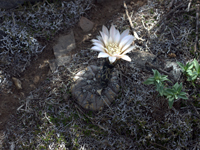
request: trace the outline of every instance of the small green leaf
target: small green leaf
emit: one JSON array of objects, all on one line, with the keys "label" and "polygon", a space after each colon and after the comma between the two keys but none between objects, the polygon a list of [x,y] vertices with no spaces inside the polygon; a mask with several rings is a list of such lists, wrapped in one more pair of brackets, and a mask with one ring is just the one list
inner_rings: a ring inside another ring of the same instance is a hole
[{"label": "small green leaf", "polygon": [[153,70],[152,68],[153,74],[154,72],[154,77],[158,77],[158,71],[157,70]]},{"label": "small green leaf", "polygon": [[154,84],[154,79],[155,81],[154,77],[152,77],[148,78],[146,81],[142,82],[147,85]]},{"label": "small green leaf", "polygon": [[193,68],[193,63],[188,62],[186,65],[187,70],[185,71],[190,70]]},{"label": "small green leaf", "polygon": [[169,76],[166,75],[162,75],[161,77],[161,81],[170,81],[167,77]]},{"label": "small green leaf", "polygon": [[175,93],[173,89],[167,88],[165,91],[166,95],[165,93],[166,96],[170,95],[174,95],[174,93]]},{"label": "small green leaf", "polygon": [[188,99],[188,97],[187,97],[185,92],[180,92],[180,94],[178,96],[179,98],[184,99]]},{"label": "small green leaf", "polygon": [[169,108],[171,109],[173,105],[174,101],[174,99],[173,98],[169,98],[168,100]]},{"label": "small green leaf", "polygon": [[179,87],[178,81],[173,87],[176,91]]},{"label": "small green leaf", "polygon": [[179,65],[183,72],[185,71],[185,68],[183,64],[179,62],[176,63]]},{"label": "small green leaf", "polygon": [[164,85],[160,82],[161,83],[157,83],[156,86],[156,91],[158,91],[161,97],[162,96],[163,96],[165,92]]},{"label": "small green leaf", "polygon": [[199,64],[197,60],[195,58],[193,62],[196,70],[198,73],[199,71]]},{"label": "small green leaf", "polygon": [[[179,94],[182,89],[182,83],[180,84],[178,84],[178,81],[174,86],[174,87]],[[176,85],[176,86],[175,87],[175,85]]]},{"label": "small green leaf", "polygon": [[187,72],[189,76],[192,76],[193,74],[192,70],[188,70]]}]

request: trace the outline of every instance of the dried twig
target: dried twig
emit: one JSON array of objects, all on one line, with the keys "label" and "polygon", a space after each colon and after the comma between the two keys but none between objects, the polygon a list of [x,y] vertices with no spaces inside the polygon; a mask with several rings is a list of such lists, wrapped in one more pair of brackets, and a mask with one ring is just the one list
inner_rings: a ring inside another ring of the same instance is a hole
[{"label": "dried twig", "polygon": [[126,13],[127,16],[131,27],[131,29],[133,33],[133,34],[137,40],[146,41],[144,39],[140,38],[134,29],[134,27],[131,19],[128,12],[127,6],[124,0],[124,6]]},{"label": "dried twig", "polygon": [[198,51],[197,50],[198,40],[198,32],[199,18],[199,8],[200,4],[196,4],[196,35],[194,48],[194,52]]},{"label": "dried twig", "polygon": [[159,147],[163,149],[167,149],[165,150],[169,149],[159,144],[152,142],[150,142],[150,143]]},{"label": "dried twig", "polygon": [[192,0],[190,0],[188,4],[187,10],[189,13],[191,2],[192,4]]},{"label": "dried twig", "polygon": [[12,17],[14,26],[15,28],[15,26],[16,22],[15,24],[14,12],[12,12]]}]

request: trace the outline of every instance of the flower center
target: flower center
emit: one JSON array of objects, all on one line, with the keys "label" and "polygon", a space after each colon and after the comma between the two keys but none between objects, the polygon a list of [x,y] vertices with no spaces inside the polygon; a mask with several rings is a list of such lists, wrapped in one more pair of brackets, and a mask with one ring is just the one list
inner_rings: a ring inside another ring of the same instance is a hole
[{"label": "flower center", "polygon": [[111,43],[107,45],[106,48],[107,49],[109,54],[111,55],[120,54],[120,50],[118,46],[116,45],[118,44],[112,43]]}]

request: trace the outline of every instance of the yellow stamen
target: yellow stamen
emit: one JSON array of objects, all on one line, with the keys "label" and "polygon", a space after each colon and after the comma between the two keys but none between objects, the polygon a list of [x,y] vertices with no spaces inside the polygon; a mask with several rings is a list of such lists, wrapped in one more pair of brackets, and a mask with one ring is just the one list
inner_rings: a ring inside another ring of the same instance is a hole
[{"label": "yellow stamen", "polygon": [[120,54],[120,50],[118,46],[116,45],[118,44],[112,43],[108,44],[106,47],[107,51],[110,55],[119,54]]}]

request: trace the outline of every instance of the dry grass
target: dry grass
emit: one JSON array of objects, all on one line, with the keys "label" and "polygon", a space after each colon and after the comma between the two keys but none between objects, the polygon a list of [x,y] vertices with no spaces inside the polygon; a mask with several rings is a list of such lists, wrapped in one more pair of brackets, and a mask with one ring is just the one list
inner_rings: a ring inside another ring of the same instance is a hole
[{"label": "dry grass", "polygon": [[[172,109],[168,109],[167,101],[165,98],[157,96],[157,92],[149,86],[144,85],[143,81],[151,75],[143,72],[133,64],[131,66],[128,62],[124,62],[117,66],[123,82],[121,82],[122,87],[119,95],[114,102],[110,106],[111,110],[106,108],[100,112],[96,113],[84,110],[77,105],[75,101],[71,96],[70,91],[73,76],[79,71],[91,64],[101,65],[103,60],[96,60],[97,53],[90,51],[89,47],[74,55],[70,65],[61,67],[56,71],[48,76],[41,87],[31,92],[29,97],[20,101],[21,105],[17,111],[17,115],[11,118],[4,133],[3,149],[87,149],[200,149],[199,136],[200,138],[200,118],[196,117],[194,109],[186,101],[180,100],[176,103]],[[139,37],[145,39],[145,41],[136,40],[135,43],[138,49],[152,53],[165,60],[178,61],[184,63],[192,59],[199,54],[194,54],[193,48],[195,35],[194,35],[196,18],[194,4],[192,4],[190,13],[185,11],[188,5],[188,1],[176,0],[172,6],[169,0],[160,2],[156,0],[152,0],[131,15],[133,2],[128,9],[135,29]],[[112,21],[118,29],[123,30],[130,26],[127,18],[122,14],[118,14],[118,17]],[[196,94],[196,99],[190,97],[188,101],[192,102],[195,108],[199,111],[200,107],[199,95]],[[171,14],[166,16],[166,9],[171,6],[169,10],[174,10]],[[170,53],[176,54],[175,58],[168,57]],[[185,85],[189,93],[193,88]],[[180,8],[176,8],[179,4],[183,4]],[[90,56],[90,61],[87,60]]]}]

